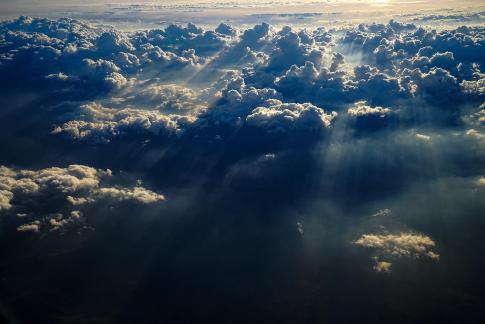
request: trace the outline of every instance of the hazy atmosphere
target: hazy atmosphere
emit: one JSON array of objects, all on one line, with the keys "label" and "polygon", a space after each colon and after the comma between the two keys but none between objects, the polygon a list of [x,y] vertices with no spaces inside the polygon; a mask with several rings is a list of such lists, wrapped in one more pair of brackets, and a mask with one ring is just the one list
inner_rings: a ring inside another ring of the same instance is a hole
[{"label": "hazy atmosphere", "polygon": [[304,0],[56,1],[0,0],[0,322],[14,323],[480,323],[485,315],[485,240],[485,5],[484,1]]}]

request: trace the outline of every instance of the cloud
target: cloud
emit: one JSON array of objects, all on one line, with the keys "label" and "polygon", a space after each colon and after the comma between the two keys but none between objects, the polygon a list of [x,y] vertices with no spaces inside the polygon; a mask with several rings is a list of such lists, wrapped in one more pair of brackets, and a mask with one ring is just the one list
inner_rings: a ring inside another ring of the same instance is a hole
[{"label": "cloud", "polygon": [[139,135],[148,134],[170,136],[175,136],[182,131],[181,125],[189,124],[195,120],[191,116],[171,115],[165,115],[157,111],[128,108],[121,109],[109,108],[104,107],[96,103],[92,103],[80,106],[78,113],[73,115],[78,119],[68,121],[52,130],[52,134],[63,134],[75,140],[91,140],[95,142],[102,143],[110,142],[113,138],[130,134]]},{"label": "cloud", "polygon": [[221,100],[217,102],[215,106],[211,107],[199,116],[199,122],[200,124],[208,122],[225,123],[240,123],[241,119],[247,117],[257,106],[268,106],[279,101],[283,97],[275,89],[269,88],[265,88],[259,89],[251,86],[247,86],[243,78],[237,76],[227,80],[227,85],[222,91],[222,96]]},{"label": "cloud", "polygon": [[357,80],[358,83],[357,88],[358,95],[362,98],[367,98],[367,100],[380,104],[390,103],[399,98],[405,98],[408,94],[405,89],[401,86],[400,79],[389,75],[385,73],[381,73],[366,67],[367,73],[363,74],[362,73],[359,66],[355,68],[354,72],[356,76],[358,75],[363,78]]},{"label": "cloud", "polygon": [[13,197],[13,193],[9,191],[5,190],[0,190],[0,211],[3,210],[5,210],[11,208],[11,201]]},{"label": "cloud", "polygon": [[[114,151],[121,156],[116,166],[144,173],[141,165],[155,165],[153,173],[163,166],[172,165],[173,171],[168,178],[177,178],[183,161],[216,161],[218,177],[224,178],[224,173],[242,160],[270,152],[292,151],[299,146],[306,150],[330,146],[329,157],[337,159],[337,148],[349,161],[340,160],[342,174],[348,174],[343,165],[353,170],[380,170],[390,177],[405,179],[398,171],[401,166],[412,171],[408,177],[420,172],[397,160],[396,150],[404,150],[414,157],[421,148],[415,134],[428,134],[441,145],[436,133],[447,133],[447,127],[461,125],[472,133],[459,135],[463,140],[475,143],[481,133],[479,119],[482,77],[479,58],[462,59],[455,51],[433,47],[439,37],[441,43],[460,41],[460,46],[478,46],[482,29],[457,29],[435,32],[396,22],[345,27],[340,30],[322,28],[296,31],[288,27],[280,29],[264,24],[239,30],[223,24],[211,32],[192,24],[127,33],[105,27],[99,28],[68,20],[21,19],[1,24],[6,37],[12,37],[2,50],[7,75],[15,69],[43,82],[19,83],[6,79],[4,85],[19,94],[35,92],[35,102],[20,104],[22,111],[6,116],[6,133],[32,141],[44,137],[49,154],[65,154],[70,163],[82,162],[89,165],[94,155],[101,166],[109,166]],[[21,146],[5,164],[28,163],[27,146]],[[23,63],[42,57],[45,64],[36,64],[38,70],[22,70]],[[387,147],[385,143],[393,144],[386,151],[390,162],[368,147]],[[136,159],[132,155],[133,143],[141,144]],[[366,154],[366,159],[356,156],[355,147],[360,147]],[[36,51],[35,46],[50,46],[46,53]],[[350,179],[341,179],[342,186],[350,190]],[[349,53],[347,40],[359,48]],[[375,182],[368,174],[361,186]],[[206,169],[191,177],[198,182]],[[350,134],[362,143],[356,143],[345,134]],[[48,153],[42,163],[49,166]],[[235,152],[232,147],[247,147]],[[160,183],[170,181],[158,176]],[[46,32],[33,32],[36,27]],[[31,116],[28,122],[21,115]]]},{"label": "cloud", "polygon": [[461,89],[465,97],[467,97],[470,99],[474,101],[478,101],[478,102],[484,98],[485,98],[485,79],[482,75],[481,77],[475,80],[463,80],[460,84]]},{"label": "cloud", "polygon": [[[238,30],[224,23],[214,30],[205,30],[193,24],[127,33],[105,27],[96,27],[72,20],[54,20],[22,17],[2,24],[2,75],[16,75],[19,79],[3,80],[5,87],[21,94],[32,91],[37,95],[34,103],[24,105],[18,115],[7,115],[8,132],[34,141],[41,136],[51,143],[62,143],[58,149],[61,154],[68,152],[70,161],[84,160],[87,165],[91,157],[82,152],[93,153],[98,144],[104,144],[105,150],[94,155],[105,165],[110,165],[110,156],[115,149],[124,158],[128,158],[128,143],[143,143],[138,163],[130,163],[138,168],[145,163],[160,165],[183,165],[177,159],[208,161],[224,155],[217,164],[222,174],[241,161],[259,154],[292,150],[298,145],[307,150],[318,145],[340,148],[349,161],[339,161],[349,168],[362,167],[367,170],[374,162],[390,175],[399,178],[398,167],[383,167],[385,159],[364,146],[369,161],[356,162],[352,147],[358,145],[344,135],[348,132],[371,146],[384,147],[387,141],[397,150],[405,148],[414,157],[418,133],[433,137],[433,145],[441,145],[439,132],[445,133],[450,125],[463,125],[462,138],[477,145],[481,133],[479,116],[482,91],[481,57],[477,56],[483,35],[483,28],[458,28],[445,31],[433,31],[394,21],[384,24],[372,24],[344,27],[340,30],[317,29],[296,31],[289,27],[278,29],[264,23],[251,28]],[[227,152],[227,145],[252,149]],[[6,206],[12,199],[2,194],[2,205]],[[398,155],[390,148],[388,156],[392,161]],[[17,116],[23,114],[31,116],[29,123]],[[156,161],[156,152],[164,152],[164,158]],[[473,48],[473,55],[466,54],[465,46]],[[363,139],[381,135],[382,139]],[[180,170],[173,166],[175,176]],[[195,148],[198,154],[190,154]]]},{"label": "cloud", "polygon": [[411,74],[413,79],[418,86],[416,93],[421,95],[431,100],[440,102],[459,99],[460,88],[457,79],[446,70],[439,68],[433,68],[427,73],[421,73],[415,70]]},{"label": "cloud", "polygon": [[[54,167],[37,170],[15,169],[0,166],[1,212],[18,214],[18,210],[27,216],[20,218],[24,221],[31,219],[29,223],[22,224],[18,227],[18,231],[29,231],[38,232],[40,228],[47,227],[53,230],[68,227],[72,227],[77,224],[84,224],[85,220],[80,210],[70,210],[87,204],[129,201],[144,204],[151,204],[164,201],[165,196],[138,185],[128,187],[110,184],[115,178],[110,170],[102,170],[83,165],[70,165],[65,168]],[[58,212],[54,209],[69,210],[66,217],[62,212]]]},{"label": "cloud", "polygon": [[[54,20],[23,17],[0,24],[4,35],[0,69],[3,75],[16,76],[2,81],[3,85],[21,92],[34,89],[41,98],[39,104],[46,102],[53,107],[68,101],[83,108],[93,100],[107,109],[102,117],[76,116],[76,107],[71,113],[70,119],[65,119],[65,110],[45,127],[50,130],[56,124],[54,134],[63,133],[74,139],[90,139],[106,143],[121,134],[180,134],[187,126],[205,125],[207,120],[238,123],[238,117],[242,122],[257,106],[269,108],[271,98],[290,103],[309,103],[339,111],[349,108],[349,104],[365,101],[370,108],[392,109],[381,118],[369,113],[365,116],[348,114],[359,121],[352,125],[360,132],[395,122],[398,117],[409,123],[419,123],[430,114],[439,119],[457,122],[459,106],[471,102],[479,102],[483,96],[479,56],[469,56],[465,59],[459,52],[468,46],[479,52],[482,28],[459,28],[455,30],[434,32],[416,28],[412,25],[391,21],[387,24],[372,24],[345,28],[346,34],[341,40],[335,32],[324,29],[294,31],[289,26],[278,30],[264,23],[239,32],[224,23],[213,31],[206,31],[192,24],[184,26],[170,25],[166,28],[130,33],[95,27],[70,19]],[[370,55],[357,64],[344,45],[361,44],[360,49]],[[427,101],[422,113],[414,111],[420,100]],[[443,110],[444,102],[454,103],[456,107]],[[185,88],[180,80],[190,80]],[[211,83],[219,78],[225,81]],[[50,94],[53,90],[56,94],[54,99]],[[233,69],[233,76],[226,72]],[[32,109],[37,116],[41,113]],[[200,118],[200,123],[192,123]]]},{"label": "cloud", "polygon": [[385,129],[389,129],[397,124],[399,113],[398,111],[394,111],[389,108],[385,108],[380,106],[374,106],[370,105],[365,101],[358,101],[347,109],[347,116],[349,124],[356,132],[359,135],[367,134],[379,131]]},{"label": "cloud", "polygon": [[431,136],[417,133],[415,135],[417,139],[421,140],[426,142],[431,140]]},{"label": "cloud", "polygon": [[285,72],[283,76],[276,79],[275,84],[278,90],[287,96],[291,97],[295,97],[299,94],[307,92],[311,89],[318,78],[319,72],[315,67],[314,63],[310,62],[305,62],[305,65],[301,66],[293,65]]},{"label": "cloud", "polygon": [[391,209],[385,208],[387,209],[382,209],[378,210],[375,214],[372,215],[372,217],[383,217],[391,215],[392,213]]},{"label": "cloud", "polygon": [[13,198],[35,195],[40,196],[48,194],[58,194],[67,197],[84,198],[85,202],[90,201],[95,201],[100,197],[106,197],[115,198],[121,200],[133,199],[141,202],[155,202],[160,200],[164,200],[164,197],[148,190],[142,187],[136,187],[129,189],[110,187],[104,187],[100,186],[106,179],[112,177],[112,173],[109,169],[102,170],[82,165],[71,165],[66,168],[53,167],[35,171],[10,169],[3,166],[0,169],[0,175],[2,182],[2,190],[14,194]]},{"label": "cloud", "polygon": [[348,109],[347,114],[348,112],[349,116],[358,118],[361,117],[377,116],[380,118],[384,118],[392,112],[389,108],[377,107],[373,107],[366,105],[366,101],[360,101],[362,102],[357,102],[354,107]]},{"label": "cloud", "polygon": [[429,237],[421,234],[405,233],[400,233],[398,234],[365,234],[353,243],[356,245],[363,247],[376,249],[387,256],[396,257],[407,257],[414,258],[427,257],[431,259],[438,260],[440,256],[431,249],[435,247],[435,242]]},{"label": "cloud", "polygon": [[215,33],[216,32],[223,35],[232,36],[236,36],[237,34],[237,30],[227,24],[223,23],[222,23],[215,29]]},{"label": "cloud", "polygon": [[38,233],[40,229],[40,222],[38,221],[34,221],[34,222],[26,224],[20,225],[17,229],[17,231],[22,232],[31,232]]},{"label": "cloud", "polygon": [[334,111],[328,114],[322,109],[313,105],[308,103],[302,104],[296,104],[280,103],[267,107],[259,107],[255,109],[247,116],[246,121],[248,125],[264,129],[271,133],[284,133],[293,131],[310,132],[317,132],[325,128],[330,127],[332,119],[337,115]]},{"label": "cloud", "polygon": [[[438,32],[435,30],[428,30],[421,27],[416,29],[411,24],[409,28],[395,28],[396,24],[391,21],[388,25],[380,24],[362,24],[357,27],[352,27],[347,30],[342,42],[350,50],[359,50],[363,52],[365,60],[369,63],[376,63],[374,54],[380,55],[384,49],[392,50],[386,58],[392,60],[398,60],[410,54],[415,54],[423,48],[426,48],[426,56],[430,57],[435,53],[439,53],[452,52],[455,58],[461,61],[473,61],[477,62],[481,61],[480,57],[483,53],[484,49],[482,45],[483,37],[483,27],[473,27],[465,26],[450,30],[443,30]],[[422,50],[420,54],[425,54]]]},{"label": "cloud", "polygon": [[[121,89],[129,83],[130,79],[145,73],[153,74],[153,68],[164,76],[174,73],[176,68],[181,77],[204,60],[196,55],[196,48],[175,42],[178,47],[163,46],[165,50],[160,47],[147,35],[142,37],[143,33],[130,35],[112,30],[107,31],[70,19],[53,20],[22,17],[16,20],[0,23],[0,29],[7,36],[0,39],[2,50],[0,69],[3,76],[10,75],[9,80],[0,77],[0,83],[20,88],[53,89],[65,88],[62,94],[68,101],[80,97],[92,97]],[[202,48],[213,46],[207,42],[213,41],[223,47],[225,42],[216,37],[212,39],[205,35],[202,39],[194,41]],[[179,37],[172,27],[163,32],[172,37]],[[40,81],[47,77],[51,82],[47,83]]]},{"label": "cloud", "polygon": [[379,261],[377,258],[375,264],[373,268],[376,272],[381,273],[390,273],[391,271],[392,264],[391,262],[383,261]]},{"label": "cloud", "polygon": [[122,34],[114,32],[115,31],[103,32],[96,41],[95,44],[97,48],[100,52],[109,53],[107,54],[122,52],[131,52],[135,50],[129,39]]},{"label": "cloud", "polygon": [[264,44],[266,38],[271,35],[271,29],[270,25],[266,23],[261,23],[263,24],[255,25],[253,28],[245,30],[241,36],[240,45],[247,46],[253,49],[257,48]]},{"label": "cloud", "polygon": [[119,107],[128,106],[135,108],[141,108],[145,110],[158,110],[163,113],[172,113],[196,115],[206,108],[205,103],[199,91],[176,84],[148,84],[141,83],[134,85],[133,89],[119,97],[113,97],[107,101],[110,105]]},{"label": "cloud", "polygon": [[128,200],[134,200],[138,202],[145,203],[153,203],[165,200],[164,196],[156,193],[147,189],[142,187],[137,186],[129,189],[123,188],[110,187],[108,188],[101,188],[94,194],[95,198],[93,199],[108,198],[113,199],[121,201]]},{"label": "cloud", "polygon": [[477,12],[479,13],[446,14],[438,14],[424,15],[419,17],[413,18],[413,21],[423,22],[428,21],[457,21],[461,22],[480,21],[484,20],[484,12]]},{"label": "cloud", "polygon": [[316,66],[320,68],[323,56],[322,51],[314,48],[306,44],[301,42],[300,36],[289,29],[284,31],[280,37],[276,39],[275,48],[270,55],[267,69],[270,71],[282,71],[287,69],[293,65],[302,65],[306,62],[311,62]]},{"label": "cloud", "polygon": [[[49,218],[49,224],[51,227],[50,231],[56,231],[65,230],[70,227],[74,227],[85,224],[85,219],[80,211],[75,210],[70,212],[69,216],[65,217],[61,214],[57,214],[53,215]],[[38,221],[35,225],[41,225]],[[18,229],[26,225],[21,225]],[[37,231],[38,233],[38,228]]]}]

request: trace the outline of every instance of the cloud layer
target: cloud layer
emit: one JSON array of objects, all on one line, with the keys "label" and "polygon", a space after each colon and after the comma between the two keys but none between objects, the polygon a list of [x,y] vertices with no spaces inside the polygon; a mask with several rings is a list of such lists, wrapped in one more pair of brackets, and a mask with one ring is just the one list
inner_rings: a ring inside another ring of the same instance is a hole
[{"label": "cloud layer", "polygon": [[[436,15],[409,22],[365,23],[302,29],[261,23],[251,27],[237,28],[226,23],[207,30],[195,24],[158,26],[154,29],[123,32],[111,27],[68,18],[54,19],[23,17],[0,23],[0,153],[0,245],[6,247],[0,251],[7,302],[23,320],[53,321],[32,290],[53,305],[56,318],[116,322],[150,322],[155,318],[174,323],[194,323],[216,318],[221,322],[376,322],[374,314],[382,314],[382,321],[395,322],[395,312],[409,314],[409,322],[462,319],[460,305],[470,305],[470,318],[476,319],[484,294],[474,288],[482,284],[485,178],[485,27],[471,25],[436,29],[421,23],[449,18]],[[50,302],[74,285],[80,290],[64,302]],[[247,309],[244,316],[235,315],[241,302]],[[104,300],[108,304],[92,307],[92,300]],[[74,269],[91,269],[83,277]],[[160,316],[160,300],[166,307]],[[318,19],[301,13],[304,19]],[[370,312],[347,312],[352,309]]]}]

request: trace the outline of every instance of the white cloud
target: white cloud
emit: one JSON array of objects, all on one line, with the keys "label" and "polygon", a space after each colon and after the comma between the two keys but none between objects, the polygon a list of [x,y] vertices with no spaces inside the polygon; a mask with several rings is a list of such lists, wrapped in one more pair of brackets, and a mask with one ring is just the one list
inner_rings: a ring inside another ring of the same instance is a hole
[{"label": "white cloud", "polygon": [[383,261],[379,261],[376,257],[375,262],[375,264],[373,268],[376,272],[381,273],[390,273],[391,271],[392,264],[391,262]]},{"label": "white cloud", "polygon": [[249,125],[265,129],[269,132],[276,133],[283,133],[292,131],[315,132],[330,127],[332,121],[337,114],[335,112],[327,113],[322,109],[311,104],[307,103],[303,104],[285,103],[280,103],[267,107],[259,107],[253,110],[246,120]]},{"label": "white cloud", "polygon": [[104,188],[99,188],[99,190],[94,193],[95,199],[104,198],[109,198],[121,201],[128,200],[134,200],[143,203],[153,203],[165,200],[164,196],[142,187],[138,186],[131,188],[118,188],[114,187]]},{"label": "white cloud", "polygon": [[422,141],[429,142],[431,140],[431,136],[423,134],[417,133],[416,132],[415,136],[417,139]]},{"label": "white cloud", "polygon": [[70,226],[75,226],[81,224],[85,222],[85,219],[80,211],[76,210],[72,211],[71,211],[68,217],[65,217],[61,214],[56,214],[50,217],[48,223],[51,227],[51,231],[57,231],[63,229],[65,229]]},{"label": "white cloud", "polygon": [[7,190],[0,190],[0,211],[2,210],[9,209],[11,206],[11,201],[13,197],[13,193]]},{"label": "white cloud", "polygon": [[132,108],[117,109],[113,108],[108,108],[96,103],[82,105],[79,110],[68,115],[78,119],[71,120],[53,129],[52,134],[64,134],[73,139],[78,140],[91,140],[102,143],[111,141],[115,137],[126,134],[142,134],[144,133],[158,135],[176,135],[182,131],[182,125],[193,123],[197,118],[190,116],[184,116],[172,114],[165,115],[155,110],[147,110]]},{"label": "white cloud", "polygon": [[435,246],[435,242],[429,237],[421,234],[405,233],[400,233],[398,234],[365,234],[353,243],[359,246],[369,248],[374,248],[389,256],[418,258],[421,257],[427,257],[435,260],[439,260],[439,255],[432,250]]},{"label": "white cloud", "polygon": [[367,106],[365,101],[359,101],[361,102],[356,102],[354,106],[348,109],[347,113],[352,117],[378,116],[379,117],[383,118],[387,115],[391,113],[391,111],[389,108],[385,108],[377,106],[378,107],[372,107],[368,105]]},{"label": "white cloud", "polygon": [[[50,200],[59,200],[62,208],[72,209],[66,217],[61,213],[56,212],[46,215],[39,215],[40,218],[21,225],[17,230],[21,231],[39,231],[40,227],[47,227],[53,230],[84,223],[85,219],[80,210],[74,210],[73,207],[78,208],[88,204],[111,201],[113,203],[124,201],[132,201],[143,204],[157,203],[166,200],[163,195],[143,187],[138,183],[132,187],[108,185],[115,178],[110,170],[103,170],[81,165],[71,165],[65,168],[54,167],[38,170],[22,170],[0,167],[0,210],[8,213],[11,209],[15,215],[17,210],[21,210],[27,222],[37,211],[37,207]],[[52,203],[52,208],[59,208],[58,203]]]},{"label": "white cloud", "polygon": [[20,225],[17,229],[18,232],[32,232],[36,233],[40,231],[40,222],[38,221],[34,221],[34,222],[26,224]]}]

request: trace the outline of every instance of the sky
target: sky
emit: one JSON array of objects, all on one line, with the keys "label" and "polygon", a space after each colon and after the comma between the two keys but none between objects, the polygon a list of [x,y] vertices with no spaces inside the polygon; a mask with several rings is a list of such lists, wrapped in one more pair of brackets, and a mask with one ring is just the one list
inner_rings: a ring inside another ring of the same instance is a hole
[{"label": "sky", "polygon": [[482,1],[299,1],[206,1],[157,2],[0,1],[0,216],[0,320],[7,323],[475,323],[484,317],[485,145],[485,10]]},{"label": "sky", "polygon": [[[11,18],[21,15],[41,16],[53,18],[68,17],[82,19],[98,23],[115,24],[118,28],[129,31],[155,28],[161,25],[165,26],[171,23],[184,23],[193,22],[205,27],[215,28],[220,22],[225,21],[234,25],[248,27],[252,24],[267,22],[280,26],[288,24],[295,26],[311,27],[317,24],[347,25],[365,22],[386,22],[394,18],[405,21],[411,16],[451,12],[484,12],[485,6],[481,1],[473,0],[445,0],[441,1],[431,0],[409,1],[387,0],[309,0],[291,1],[275,0],[253,1],[218,1],[214,0],[194,1],[183,0],[161,1],[132,1],[128,0],[114,1],[86,1],[70,0],[66,1],[2,0],[0,4],[0,17]],[[304,18],[298,15],[312,13]]]}]

